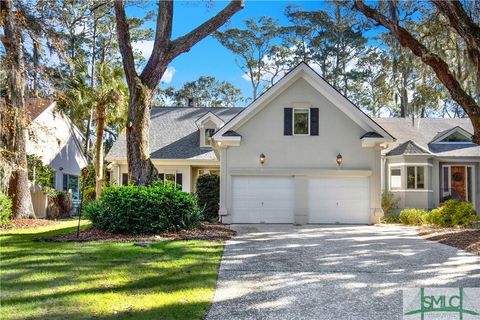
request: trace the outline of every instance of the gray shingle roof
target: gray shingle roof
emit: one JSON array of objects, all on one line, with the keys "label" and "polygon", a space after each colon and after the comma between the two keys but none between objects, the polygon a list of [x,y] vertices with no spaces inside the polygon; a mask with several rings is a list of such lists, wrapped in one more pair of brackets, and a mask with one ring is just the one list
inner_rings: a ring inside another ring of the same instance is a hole
[{"label": "gray shingle roof", "polygon": [[402,118],[375,118],[374,120],[398,140],[381,153],[386,154],[398,146],[410,140],[411,140],[421,147],[426,149],[439,156],[452,157],[480,157],[480,146],[472,143],[468,143],[430,144],[434,137],[438,136],[439,132],[444,132],[458,126],[469,132],[473,132],[473,128],[469,119],[465,118],[460,119],[456,118],[431,118],[415,119],[414,125],[412,125],[412,119]]},{"label": "gray shingle roof", "polygon": [[405,142],[390,150],[386,155],[389,156],[399,155],[410,154],[420,154],[418,155],[425,154],[430,154],[425,151],[425,150],[421,148],[412,141],[410,140],[406,142]]},{"label": "gray shingle roof", "polygon": [[383,136],[376,132],[368,132],[366,133],[360,137],[361,139],[366,138],[383,138]]},{"label": "gray shingle roof", "polygon": [[[211,148],[201,148],[199,143],[200,135],[197,127],[195,121],[207,113],[212,112],[226,123],[244,108],[210,108],[188,107],[153,107],[151,113],[150,140],[151,155],[152,159],[191,159],[216,160],[215,154]],[[113,145],[106,158],[109,162],[115,159],[126,159],[126,137],[124,131]]]}]

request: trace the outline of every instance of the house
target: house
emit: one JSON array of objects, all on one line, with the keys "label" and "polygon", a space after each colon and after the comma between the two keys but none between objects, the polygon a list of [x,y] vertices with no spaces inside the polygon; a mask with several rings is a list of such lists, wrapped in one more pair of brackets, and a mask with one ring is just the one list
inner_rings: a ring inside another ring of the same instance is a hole
[{"label": "house", "polygon": [[[159,172],[158,178],[180,184],[184,192],[193,192],[196,179],[199,175],[211,172],[220,174],[220,217],[224,223],[330,223],[363,224],[378,222],[383,215],[381,207],[381,192],[390,189],[390,181],[394,181],[393,188],[405,207],[436,207],[447,194],[440,189],[442,177],[440,170],[448,170],[448,176],[458,173],[461,164],[465,173],[465,199],[474,202],[478,207],[480,196],[474,185],[478,183],[479,147],[468,141],[457,142],[452,146],[453,140],[463,140],[471,137],[467,119],[420,120],[430,125],[417,124],[416,129],[408,127],[411,122],[401,119],[372,119],[336,90],[305,63],[301,63],[246,108],[227,108],[153,107],[151,114],[150,145],[152,149],[151,158]],[[114,144],[106,159],[111,162],[111,178],[122,184],[128,184],[125,135],[123,133]],[[448,179],[450,195],[462,194],[459,181]]]},{"label": "house", "polygon": [[[80,177],[81,169],[87,165],[87,161],[82,150],[82,146],[85,139],[83,135],[71,120],[60,110],[56,108],[56,103],[42,99],[26,99],[26,107],[30,122],[28,126],[28,138],[26,146],[26,151],[28,155],[35,155],[39,157],[43,163],[55,170],[54,186],[57,191],[66,190],[71,191],[74,206],[78,206],[80,199]],[[33,196],[34,207],[37,217],[44,217],[46,208],[45,199],[41,198],[37,199]]]},{"label": "house", "polygon": [[409,207],[430,209],[438,206],[447,199],[453,198],[472,202],[478,213],[480,210],[480,146],[471,142],[473,128],[469,119],[465,118],[448,119],[444,118],[434,119],[426,118],[421,119],[385,118],[375,120],[398,139],[395,143],[390,144],[388,148],[382,151],[382,190],[392,191],[399,199],[399,209]]}]

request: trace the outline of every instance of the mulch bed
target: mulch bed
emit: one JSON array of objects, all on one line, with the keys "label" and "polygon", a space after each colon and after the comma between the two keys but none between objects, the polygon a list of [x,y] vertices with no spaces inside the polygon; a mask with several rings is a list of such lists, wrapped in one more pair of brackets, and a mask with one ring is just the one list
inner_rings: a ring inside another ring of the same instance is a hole
[{"label": "mulch bed", "polygon": [[220,224],[210,224],[204,223],[200,228],[192,230],[186,230],[174,233],[162,233],[158,235],[135,235],[115,234],[105,231],[93,228],[88,229],[80,232],[79,238],[77,238],[76,233],[48,238],[38,239],[42,241],[61,242],[77,242],[100,241],[118,241],[122,242],[133,241],[147,241],[149,242],[175,240],[203,240],[222,241],[230,239],[237,233],[229,228],[229,226]]},{"label": "mulch bed", "polygon": [[477,255],[480,255],[480,229],[464,228],[438,228],[422,227],[418,227],[418,232],[424,239],[434,241],[451,246],[468,251]]},{"label": "mulch bed", "polygon": [[59,222],[53,220],[39,219],[13,219],[7,226],[1,227],[0,226],[0,231],[12,230],[21,229],[26,229],[40,227],[51,226],[59,224]]}]

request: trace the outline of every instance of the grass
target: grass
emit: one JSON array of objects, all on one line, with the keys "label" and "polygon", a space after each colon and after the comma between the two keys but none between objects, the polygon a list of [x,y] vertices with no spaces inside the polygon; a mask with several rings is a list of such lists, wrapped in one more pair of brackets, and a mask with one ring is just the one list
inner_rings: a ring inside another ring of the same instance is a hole
[{"label": "grass", "polygon": [[[149,248],[135,246],[130,242],[63,243],[41,242],[34,240],[39,237],[75,232],[76,221],[64,221],[59,225],[27,230],[0,232],[1,273],[1,296],[0,319],[203,319],[211,303],[223,247],[223,243],[206,241],[172,241],[155,243]],[[84,222],[82,228],[88,227],[88,223]]]}]

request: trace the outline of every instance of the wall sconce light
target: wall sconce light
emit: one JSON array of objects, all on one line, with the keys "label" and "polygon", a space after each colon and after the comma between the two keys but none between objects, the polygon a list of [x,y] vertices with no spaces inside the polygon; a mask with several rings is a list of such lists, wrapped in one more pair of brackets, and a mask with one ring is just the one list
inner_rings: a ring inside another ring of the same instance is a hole
[{"label": "wall sconce light", "polygon": [[343,158],[341,154],[339,153],[336,158],[336,162],[339,167],[342,163],[343,159]]},{"label": "wall sconce light", "polygon": [[266,156],[262,153],[261,155],[260,153],[259,160],[260,164],[263,165],[264,165],[266,158]]}]

